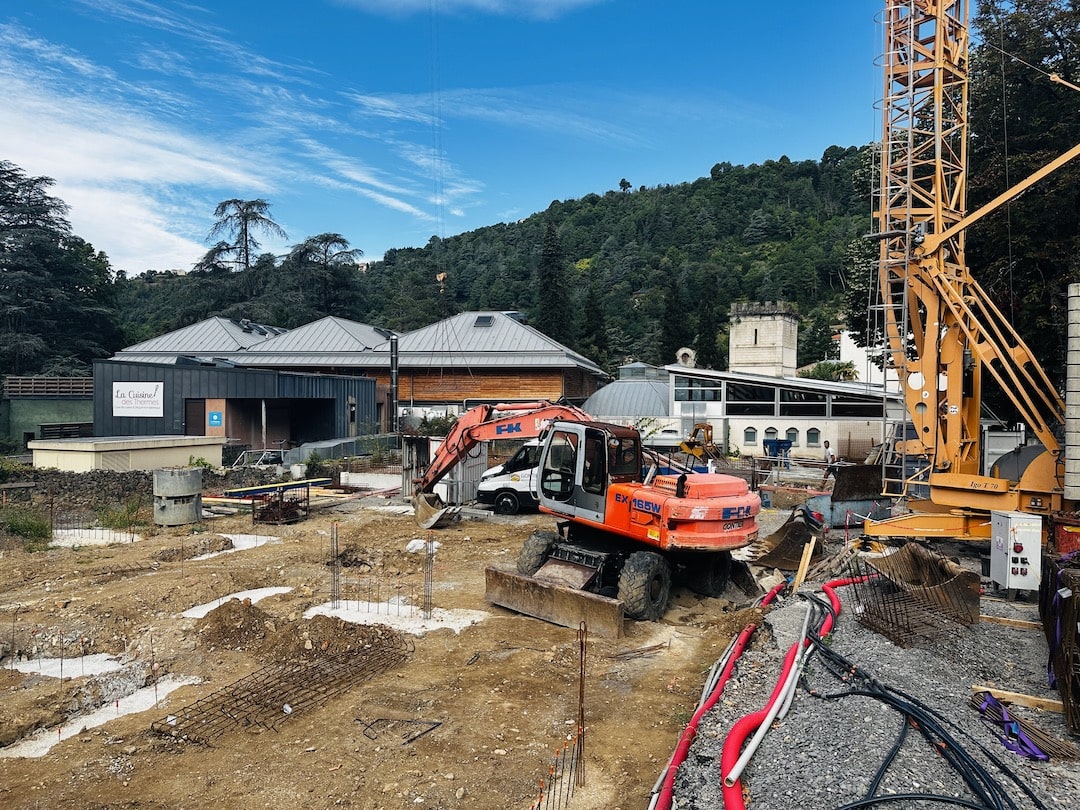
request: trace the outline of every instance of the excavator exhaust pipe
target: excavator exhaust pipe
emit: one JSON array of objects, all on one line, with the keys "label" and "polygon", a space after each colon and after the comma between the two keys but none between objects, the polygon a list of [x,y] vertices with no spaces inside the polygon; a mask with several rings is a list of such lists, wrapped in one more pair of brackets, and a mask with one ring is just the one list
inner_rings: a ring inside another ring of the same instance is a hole
[{"label": "excavator exhaust pipe", "polygon": [[417,493],[412,500],[416,522],[422,529],[432,529],[444,527],[458,519],[460,514],[460,507],[446,505],[436,493]]}]

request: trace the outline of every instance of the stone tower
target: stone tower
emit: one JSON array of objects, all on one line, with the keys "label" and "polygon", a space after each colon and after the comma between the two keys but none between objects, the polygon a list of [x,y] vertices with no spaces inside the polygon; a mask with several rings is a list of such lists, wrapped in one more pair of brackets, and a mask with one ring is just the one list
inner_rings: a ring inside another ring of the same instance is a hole
[{"label": "stone tower", "polygon": [[793,305],[787,302],[736,302],[731,305],[729,341],[729,371],[776,377],[795,377],[797,365],[798,318]]}]

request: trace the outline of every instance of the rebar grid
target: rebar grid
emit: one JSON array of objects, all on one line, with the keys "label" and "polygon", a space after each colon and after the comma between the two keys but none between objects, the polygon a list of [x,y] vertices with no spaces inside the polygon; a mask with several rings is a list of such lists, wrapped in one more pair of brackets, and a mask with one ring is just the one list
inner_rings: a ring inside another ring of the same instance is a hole
[{"label": "rebar grid", "polygon": [[411,642],[384,627],[375,628],[362,650],[321,657],[311,662],[296,662],[268,665],[170,715],[151,724],[151,731],[178,739],[207,745],[233,729],[254,727],[275,731],[291,715],[321,706],[332,698],[406,661],[414,649]]},{"label": "rebar grid", "polygon": [[1053,561],[1048,567],[1048,576],[1044,576],[1040,609],[1050,651],[1051,672],[1062,702],[1067,727],[1072,735],[1080,735],[1080,569],[1065,566],[1077,564],[1074,558],[1068,561]]},{"label": "rebar grid", "polygon": [[979,615],[979,575],[965,570],[945,556],[910,542],[895,553],[877,558],[862,556],[851,559],[851,576],[855,581],[856,616],[860,623],[885,636],[901,647],[909,646],[920,640],[939,635],[955,624],[969,625],[977,622]]}]

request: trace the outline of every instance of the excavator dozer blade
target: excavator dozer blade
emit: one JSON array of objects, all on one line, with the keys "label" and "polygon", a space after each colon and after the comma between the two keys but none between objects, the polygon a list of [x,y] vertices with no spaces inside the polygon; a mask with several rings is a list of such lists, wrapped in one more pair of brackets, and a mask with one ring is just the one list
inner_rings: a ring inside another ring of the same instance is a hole
[{"label": "excavator dozer blade", "polygon": [[493,604],[565,627],[577,629],[584,622],[589,632],[603,637],[618,638],[623,634],[624,605],[622,601],[575,589],[557,583],[487,566],[485,570],[487,600]]},{"label": "excavator dozer blade", "polygon": [[431,529],[440,528],[451,523],[459,517],[460,507],[448,506],[442,502],[438,495],[431,493],[418,493],[412,500],[416,520],[419,526],[424,529]]}]

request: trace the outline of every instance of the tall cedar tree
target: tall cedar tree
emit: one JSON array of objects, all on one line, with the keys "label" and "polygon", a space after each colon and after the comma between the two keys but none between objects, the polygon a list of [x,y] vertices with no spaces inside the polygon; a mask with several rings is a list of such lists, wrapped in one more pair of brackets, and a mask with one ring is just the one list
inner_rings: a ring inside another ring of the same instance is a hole
[{"label": "tall cedar tree", "polygon": [[46,193],[54,181],[46,177],[30,177],[9,161],[0,161],[0,362],[2,373],[80,375],[90,374],[90,361],[110,354],[122,346],[114,300],[114,278],[106,256],[70,232],[66,204]]},{"label": "tall cedar tree", "polygon": [[573,318],[562,249],[555,224],[548,220],[545,230],[540,258],[536,271],[537,291],[536,313],[532,325],[553,339],[569,347],[573,341]]},{"label": "tall cedar tree", "polygon": [[660,326],[661,339],[659,364],[675,363],[679,349],[691,345],[694,334],[680,272],[671,272],[663,310],[663,320]]},{"label": "tall cedar tree", "polygon": [[580,353],[592,360],[609,372],[614,371],[609,367],[610,359],[610,348],[603,306],[603,299],[599,292],[598,284],[594,282],[588,284],[583,305],[583,314],[579,347]]}]

